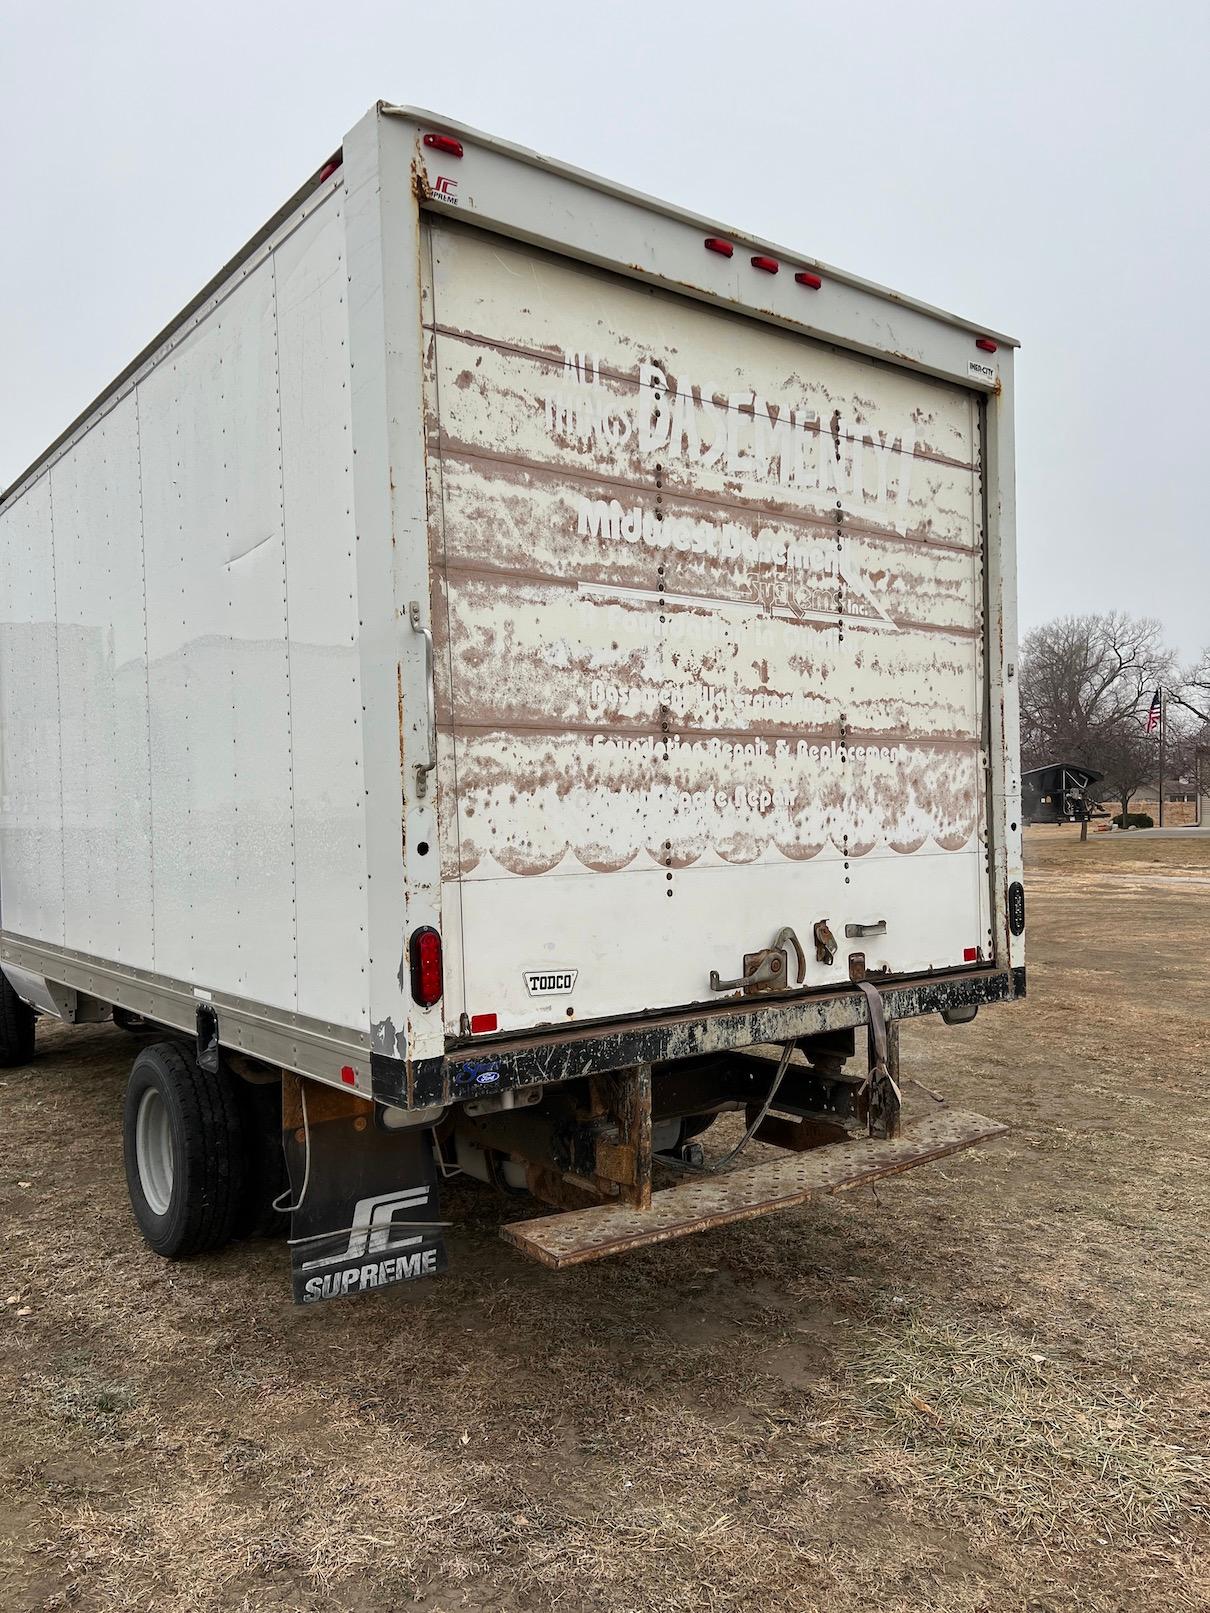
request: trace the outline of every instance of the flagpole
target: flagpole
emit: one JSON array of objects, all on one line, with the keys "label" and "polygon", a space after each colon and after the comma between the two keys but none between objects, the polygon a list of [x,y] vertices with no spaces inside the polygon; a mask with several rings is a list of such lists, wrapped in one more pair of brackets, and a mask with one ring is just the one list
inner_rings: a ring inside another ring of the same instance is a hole
[{"label": "flagpole", "polygon": [[1164,786],[1166,731],[1166,692],[1161,684],[1159,692],[1160,696],[1159,729],[1159,783],[1158,826],[1164,828]]}]

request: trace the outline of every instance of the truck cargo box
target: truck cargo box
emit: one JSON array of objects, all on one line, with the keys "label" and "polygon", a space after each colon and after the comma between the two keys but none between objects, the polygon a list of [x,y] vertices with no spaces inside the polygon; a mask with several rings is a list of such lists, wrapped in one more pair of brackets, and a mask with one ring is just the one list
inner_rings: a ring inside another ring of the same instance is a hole
[{"label": "truck cargo box", "polygon": [[0,500],[0,964],[18,998],[67,1019],[131,1015],[408,1112],[611,1072],[851,1030],[868,1019],[860,980],[876,981],[891,1020],[939,1010],[957,1016],[1024,991],[1016,746],[1011,340],[898,294],[424,112],[379,104],[316,175]]}]

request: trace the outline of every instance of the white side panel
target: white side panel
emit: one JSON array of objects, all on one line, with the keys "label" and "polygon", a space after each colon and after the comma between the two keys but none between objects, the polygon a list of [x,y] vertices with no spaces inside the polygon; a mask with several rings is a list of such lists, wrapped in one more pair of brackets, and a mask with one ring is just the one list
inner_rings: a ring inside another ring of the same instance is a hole
[{"label": "white side panel", "polygon": [[127,398],[81,440],[75,451],[56,464],[51,473],[56,516],[55,546],[59,623],[59,686],[63,694],[65,944],[98,957],[148,966],[152,934],[150,811],[138,429],[134,399]]},{"label": "white side panel", "polygon": [[297,883],[299,1001],[309,1014],[343,1024],[365,1026],[369,1019],[364,772],[348,360],[347,276],[342,202],[339,198],[311,217],[275,254],[277,292],[288,599]]},{"label": "white side panel", "polygon": [[[225,403],[230,412],[225,421],[226,550],[218,556],[227,590],[225,616],[230,648],[232,711],[232,818],[228,829],[234,875],[235,991],[250,1000],[282,1008],[297,1008],[291,682],[288,640],[283,478],[277,380],[278,348],[273,262],[260,266],[221,311]],[[215,878],[221,881],[221,858],[215,862]]]},{"label": "white side panel", "polygon": [[6,930],[62,944],[64,935],[62,805],[56,607],[50,478],[45,475],[0,517],[0,914]]},{"label": "white side panel", "polygon": [[340,204],[332,192],[273,248],[248,265],[121,398],[0,515],[0,849],[6,929],[266,1007],[364,1031],[368,1021],[364,793],[347,352],[347,289]]},{"label": "white side panel", "polygon": [[220,979],[228,985],[236,941],[232,825],[233,814],[234,689],[225,619],[228,587],[221,569],[228,540],[224,423],[219,409],[222,357],[221,327],[213,318],[194,331],[138,388],[142,449],[149,662],[149,716],[154,834],[155,968],[176,978],[208,986]]}]

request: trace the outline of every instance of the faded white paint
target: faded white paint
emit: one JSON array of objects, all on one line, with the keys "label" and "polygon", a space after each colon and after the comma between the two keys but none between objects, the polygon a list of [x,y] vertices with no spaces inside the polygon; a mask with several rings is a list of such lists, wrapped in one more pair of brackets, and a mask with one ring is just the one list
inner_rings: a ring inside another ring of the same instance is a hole
[{"label": "faded white paint", "polygon": [[[982,495],[977,402],[961,388],[903,373],[516,245],[433,222],[425,264],[429,450],[437,469],[430,500],[430,548],[438,590],[444,875],[460,920],[465,997],[446,1002],[447,1018],[493,1012],[502,1029],[568,1016],[566,1001],[532,1002],[524,979],[548,959],[576,967],[575,1017],[614,1016],[708,1000],[711,969],[728,979],[787,922],[808,942],[814,925],[887,920],[887,933],[867,946],[868,963],[901,973],[961,966],[971,949],[992,956],[986,850],[982,651]],[[808,948],[811,985],[847,977],[847,953],[829,968]]]}]

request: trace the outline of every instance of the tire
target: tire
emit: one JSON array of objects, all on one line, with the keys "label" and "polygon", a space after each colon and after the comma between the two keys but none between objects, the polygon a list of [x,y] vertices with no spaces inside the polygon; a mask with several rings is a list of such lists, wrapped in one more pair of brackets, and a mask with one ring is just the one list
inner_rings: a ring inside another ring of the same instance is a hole
[{"label": "tire", "polygon": [[126,1092],[123,1133],[127,1185],[135,1218],[150,1248],[167,1259],[183,1259],[224,1246],[234,1234],[243,1198],[246,1175],[246,1139],[237,1097],[228,1074],[203,1071],[187,1047],[177,1042],[157,1042],[142,1049],[134,1061]]},{"label": "tire", "polygon": [[33,1009],[19,997],[5,976],[0,971],[0,1067],[18,1067],[32,1062],[35,1050],[35,1015]]},{"label": "tire", "polygon": [[282,1140],[281,1121],[281,1086],[279,1082],[259,1083],[238,1080],[233,1083],[237,1088],[245,1141],[245,1175],[243,1195],[235,1226],[235,1236],[253,1238],[282,1238],[289,1232],[290,1214],[274,1209],[273,1203],[289,1189],[289,1180]]}]

